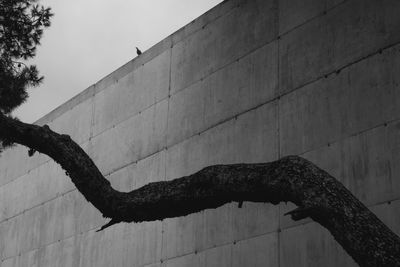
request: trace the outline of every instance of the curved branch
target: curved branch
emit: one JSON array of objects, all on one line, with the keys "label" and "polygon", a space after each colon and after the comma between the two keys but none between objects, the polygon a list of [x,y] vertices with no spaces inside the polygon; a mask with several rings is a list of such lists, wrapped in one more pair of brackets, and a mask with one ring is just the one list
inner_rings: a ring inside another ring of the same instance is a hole
[{"label": "curved branch", "polygon": [[135,222],[159,220],[186,215],[206,209],[216,208],[230,202],[235,201],[240,203],[244,201],[277,203],[290,200],[300,208],[288,213],[295,220],[309,217],[329,230],[337,241],[360,266],[400,266],[400,238],[389,229],[336,179],[310,162],[298,156],[289,156],[271,163],[219,165],[207,167],[191,175],[170,181],[150,183],[140,188],[127,193],[115,191],[103,176],[88,155],[68,136],[55,133],[46,126],[41,127],[20,122],[0,114],[0,139],[15,142],[48,155],[62,166],[80,192],[106,217],[112,218],[110,225],[120,222]]}]

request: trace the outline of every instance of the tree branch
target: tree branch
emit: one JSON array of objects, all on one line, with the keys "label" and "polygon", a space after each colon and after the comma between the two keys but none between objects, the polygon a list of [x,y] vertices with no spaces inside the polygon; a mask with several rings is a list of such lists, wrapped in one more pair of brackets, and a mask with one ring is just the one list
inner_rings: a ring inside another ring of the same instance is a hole
[{"label": "tree branch", "polygon": [[79,191],[106,217],[112,218],[110,225],[116,222],[137,222],[159,220],[191,214],[205,209],[216,208],[230,202],[240,202],[246,201],[275,203],[290,201],[296,204],[300,208],[288,213],[295,220],[309,217],[329,230],[337,241],[360,266],[400,266],[400,238],[389,229],[336,179],[310,162],[298,156],[289,156],[270,163],[221,165],[207,167],[191,175],[170,181],[150,183],[140,188],[127,193],[116,191],[104,177],[87,154],[68,136],[55,133],[49,127],[26,124],[1,114],[0,119],[0,139],[20,144],[49,156],[65,170]]}]

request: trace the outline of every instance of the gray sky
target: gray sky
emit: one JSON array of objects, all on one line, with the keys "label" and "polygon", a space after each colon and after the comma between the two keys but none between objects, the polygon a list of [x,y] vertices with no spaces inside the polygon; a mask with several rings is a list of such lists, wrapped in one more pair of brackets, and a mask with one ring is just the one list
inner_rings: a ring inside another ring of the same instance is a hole
[{"label": "gray sky", "polygon": [[146,50],[216,5],[223,0],[40,0],[43,5],[51,7],[55,15],[52,19],[52,26],[45,31],[37,55],[33,61],[37,65],[39,70],[45,77],[44,83],[38,87],[29,89],[30,96],[27,101],[13,113],[23,121],[32,123],[38,119],[99,80],[136,56],[135,46],[139,47],[142,51]]}]

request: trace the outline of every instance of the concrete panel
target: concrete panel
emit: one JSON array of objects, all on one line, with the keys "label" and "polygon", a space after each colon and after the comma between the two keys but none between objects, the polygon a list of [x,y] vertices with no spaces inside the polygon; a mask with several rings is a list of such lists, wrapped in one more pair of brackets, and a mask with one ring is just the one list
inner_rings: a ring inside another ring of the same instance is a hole
[{"label": "concrete panel", "polygon": [[0,188],[0,194],[1,192],[0,199],[2,200],[0,204],[0,221],[4,221],[4,220],[12,217],[22,212],[25,208],[25,204],[28,197],[25,193],[26,193],[27,185],[23,182],[28,179],[26,179],[27,175],[18,178],[12,182],[5,185]]},{"label": "concrete panel", "polygon": [[183,217],[166,219],[164,221],[163,219],[162,258],[165,262],[166,259],[177,257],[194,252],[198,246],[199,242],[201,227],[202,226],[203,212],[193,214]]},{"label": "concrete panel", "polygon": [[116,171],[105,177],[110,181],[112,187],[117,190],[123,192],[130,192],[135,186],[135,174],[137,167],[137,163],[133,163]]},{"label": "concrete panel", "polygon": [[216,209],[208,209],[203,212],[202,225],[199,230],[200,235],[198,239],[198,250],[204,250],[209,248],[214,247],[233,242],[233,222],[232,209],[234,204],[227,204],[223,206]]},{"label": "concrete panel", "polygon": [[0,186],[4,185],[25,174],[29,171],[37,167],[50,159],[49,157],[43,154],[36,153],[31,157],[28,156],[28,150],[26,147],[19,145],[15,145],[15,146],[2,152],[0,155]]},{"label": "concrete panel", "polygon": [[20,250],[18,240],[20,231],[21,221],[21,217],[17,217],[16,220],[9,220],[5,221],[0,224],[0,231],[2,239],[4,239],[3,249],[2,253],[2,257],[3,259],[13,257],[19,254]]},{"label": "concrete panel", "polygon": [[398,235],[400,235],[400,200],[395,200],[397,201],[388,202],[381,204],[373,206],[370,209],[389,227],[392,231]]},{"label": "concrete panel", "polygon": [[396,121],[385,126],[378,127],[368,131],[333,144],[304,154],[304,156],[323,168],[336,177],[357,197],[363,202],[368,205],[372,205],[399,198],[400,186],[400,156],[400,122]]},{"label": "concrete panel", "polygon": [[199,253],[199,256],[202,261],[202,266],[207,267],[231,267],[232,265],[232,245],[230,244],[228,245],[222,246],[206,250]]},{"label": "concrete panel", "polygon": [[104,132],[92,139],[92,151],[90,155],[103,174],[108,174],[113,172],[118,169],[161,150],[165,147],[166,127],[168,108],[168,100],[163,100],[135,116]]},{"label": "concrete panel", "polygon": [[19,223],[18,247],[21,253],[22,253],[39,248],[66,238],[75,234],[75,220],[73,216],[73,204],[64,197],[61,197],[37,207],[26,211],[16,217],[9,219],[13,223]]},{"label": "concrete panel", "polygon": [[32,266],[55,267],[67,267],[78,266],[79,262],[79,254],[75,247],[79,247],[79,238],[75,237],[72,237],[67,239],[47,245],[42,247],[38,250],[30,251],[29,253],[25,254],[29,265],[17,265],[20,266]]},{"label": "concrete panel", "polygon": [[308,223],[308,224],[286,229],[281,232],[280,241],[280,266],[284,267],[299,266],[299,267],[304,266],[310,267],[315,266],[333,266],[358,266],[353,260],[340,246],[326,229],[315,223]]},{"label": "concrete panel", "polygon": [[35,249],[39,248],[42,244],[40,244],[40,238],[41,222],[41,218],[43,211],[43,207],[39,207],[27,211],[20,215],[9,220],[15,223],[19,220],[21,224],[20,226],[18,240],[18,247],[20,248],[20,252],[23,254]]},{"label": "concrete panel", "polygon": [[[19,196],[22,198],[18,201],[24,200],[24,208],[28,209],[45,202],[58,196],[75,188],[70,178],[66,176],[65,172],[59,165],[52,161],[50,161],[47,163],[42,165],[38,168],[33,170],[27,175],[15,181],[21,180],[23,184],[24,195]],[[17,192],[21,190],[16,188]]]},{"label": "concrete panel", "polygon": [[[247,151],[241,151],[240,146],[248,141],[247,145],[251,146],[251,142],[256,140],[249,140],[244,136],[245,132],[240,132],[240,122],[243,122],[243,116],[241,116],[236,119],[232,119],[215,127],[208,130],[200,135],[202,137],[207,140],[206,141],[207,159],[205,167],[209,165],[229,163],[236,163],[236,159],[239,153],[244,153]],[[271,116],[271,114],[264,113],[265,117]],[[263,125],[257,125],[256,128],[261,128]],[[255,123],[255,118],[254,113],[252,117]],[[269,124],[268,120],[265,124]],[[254,125],[251,121],[250,124]]]},{"label": "concrete panel", "polygon": [[387,0],[383,1],[375,0],[357,0],[346,2],[322,16],[302,26],[282,37],[280,44],[280,84],[282,93],[290,91],[348,64],[356,61],[387,46],[400,42],[400,35],[397,30],[400,26],[400,18],[398,14],[400,10],[400,2],[395,0]]},{"label": "concrete panel", "polygon": [[66,134],[70,135],[73,140],[79,144],[83,143],[88,141],[91,133],[93,112],[93,96],[85,101],[78,104],[56,118],[52,122],[48,123],[51,129],[56,132],[62,134]]},{"label": "concrete panel", "polygon": [[326,9],[326,0],[290,0],[279,0],[279,35],[286,33],[294,28],[323,13]]},{"label": "concrete panel", "polygon": [[143,186],[151,182],[161,181],[165,180],[166,156],[166,149],[159,152],[129,165],[112,173],[108,177],[111,183],[112,187],[119,191],[128,192],[132,190]]},{"label": "concrete panel", "polygon": [[[112,227],[102,233],[95,233],[92,237],[92,241],[90,244],[90,253],[89,258],[86,258],[91,261],[92,266],[111,266],[109,265],[118,266],[129,266],[125,260],[124,255],[136,255],[135,251],[132,251],[133,240],[125,239],[126,236],[123,231],[124,225],[120,224]],[[88,266],[86,263],[80,266]],[[130,254],[127,254],[128,250]],[[131,238],[133,236],[128,236]]]},{"label": "concrete panel", "polygon": [[297,27],[298,27],[317,17],[325,15],[324,12],[329,12],[331,8],[333,8],[347,0],[279,0],[279,35],[286,34]]},{"label": "concrete panel", "polygon": [[31,209],[26,211],[19,215],[8,220],[13,224],[19,223],[20,230],[17,241],[22,252],[28,251],[66,238],[73,235],[81,233],[100,226],[105,223],[105,219],[101,216],[100,212],[84,199],[82,195],[75,190],[71,192]]},{"label": "concrete panel", "polygon": [[306,86],[281,98],[280,107],[280,115],[281,155],[298,154],[314,149],[345,137],[398,118],[400,113],[400,92],[399,88],[400,78],[398,74],[400,70],[400,53],[397,46],[360,62],[345,69],[339,73]]},{"label": "concrete panel", "polygon": [[79,234],[94,229],[100,228],[100,226],[105,224],[108,220],[102,217],[101,213],[90,203],[86,200],[80,192],[75,190],[69,194],[68,198],[72,198],[74,208],[73,217],[75,220],[75,233]]},{"label": "concrete panel", "polygon": [[277,90],[277,42],[273,42],[236,61],[220,70],[212,74],[181,91],[171,97],[168,124],[168,146],[172,145],[223,121],[274,98]]},{"label": "concrete panel", "polygon": [[[12,266],[19,267],[26,267],[37,266],[36,257],[37,259],[37,250],[33,250],[26,253],[20,254],[19,256],[12,258],[14,265]],[[3,263],[1,266],[3,267]],[[6,266],[8,265],[6,264],[5,264]]]},{"label": "concrete panel", "polygon": [[78,250],[80,243],[80,237],[78,236],[74,236],[67,239],[60,241],[60,246],[59,248],[61,252],[57,261],[56,264],[57,267],[74,267],[79,266],[79,250]]},{"label": "concrete panel", "polygon": [[[104,233],[112,241],[107,245],[112,248],[110,252],[110,257],[109,261],[116,266],[137,266],[138,258],[138,254],[136,248],[136,244],[142,241],[135,239],[135,232],[132,227],[128,227],[124,224],[120,224],[115,226],[114,226]],[[98,265],[103,265],[102,261],[98,261]],[[127,262],[130,260],[132,262]]]},{"label": "concrete panel", "polygon": [[178,144],[170,148],[168,148],[167,153],[166,180],[170,180],[184,176],[189,175],[199,170],[207,165],[208,161],[208,154],[207,137],[206,139],[203,134],[201,135],[197,135]]},{"label": "concrete panel", "polygon": [[91,231],[81,236],[80,248],[79,265],[76,266],[84,267],[107,266],[121,266],[119,262],[116,261],[118,257],[112,257],[115,248],[111,241],[111,235],[109,235],[105,232],[101,232],[97,233],[93,231]]},{"label": "concrete panel", "polygon": [[127,231],[134,234],[133,239],[127,238],[128,242],[133,242],[135,245],[136,256],[133,260],[129,256],[129,251],[127,251],[128,259],[125,266],[132,263],[136,266],[141,266],[160,261],[161,257],[162,247],[163,244],[162,239],[162,221],[156,221],[154,222],[150,222],[135,224],[126,224]]},{"label": "concrete panel", "polygon": [[[232,144],[235,157],[232,162],[227,155],[218,155],[220,158],[214,162],[227,163],[231,163],[235,162],[240,163],[248,163],[267,162],[275,160],[278,158],[278,152],[277,117],[277,109],[276,102],[271,102],[250,111],[238,117],[235,121],[235,139],[232,140]],[[217,138],[209,138],[212,140],[211,145],[213,155],[217,155],[215,150],[223,143],[216,133]],[[223,134],[229,136],[228,132]],[[212,135],[215,133],[211,132],[209,133]]]},{"label": "concrete panel", "polygon": [[217,72],[212,74],[203,80],[210,92],[206,96],[206,100],[205,121],[207,126],[214,125],[223,121],[226,119],[272,100],[277,95],[278,77],[278,43],[275,41],[265,45],[244,57],[237,60],[231,64]]},{"label": "concrete panel", "polygon": [[166,173],[166,149],[160,152],[150,156],[142,160],[137,162],[134,176],[135,182],[135,188],[139,188],[149,183],[159,181],[164,181]]},{"label": "concrete panel", "polygon": [[186,254],[227,243],[233,240],[232,224],[231,205],[226,205],[220,208],[211,210],[207,210],[203,212],[183,217],[164,220],[163,225],[163,259],[179,256]]},{"label": "concrete panel", "polygon": [[277,35],[276,14],[276,10],[275,1],[256,0],[256,1],[242,1],[239,6],[212,23],[209,24],[201,30],[192,34],[182,41],[176,44],[172,49],[171,84],[171,91],[174,93],[190,85],[223,66],[245,55],[253,50],[274,39]]},{"label": "concrete panel", "polygon": [[96,135],[108,128],[112,127],[167,97],[169,88],[170,64],[170,49],[154,58],[140,67],[134,70],[115,82],[109,87],[101,91],[95,95],[95,113],[93,134]]},{"label": "concrete panel", "polygon": [[232,212],[233,220],[233,239],[237,241],[240,240],[246,239],[264,234],[272,232],[277,231],[279,226],[279,207],[271,204],[256,203],[248,202],[244,202],[242,208],[238,208],[238,204],[233,204]]},{"label": "concrete panel", "polygon": [[161,256],[161,222],[149,222],[151,223],[133,224],[118,224],[97,233],[92,231],[83,234],[82,238],[80,260],[80,266],[143,266],[158,261]]},{"label": "concrete panel", "polygon": [[209,90],[203,83],[199,82],[188,88],[174,95],[170,99],[170,107],[168,117],[168,136],[167,145],[170,146],[179,142],[195,134],[200,132],[206,128],[205,120],[206,100],[206,96]]},{"label": "concrete panel", "polygon": [[74,216],[74,200],[72,194],[66,194],[54,200],[55,204],[55,210],[52,214],[55,218],[56,224],[55,222],[54,233],[55,241],[59,240],[58,241],[77,234],[76,229],[76,219]]},{"label": "concrete panel", "polygon": [[50,245],[42,247],[38,250],[38,254],[37,258],[38,266],[48,267],[53,266],[57,266],[58,259],[59,259],[62,252],[60,246],[60,242],[55,242],[57,243],[48,244]]},{"label": "concrete panel", "polygon": [[39,224],[40,229],[38,233],[39,235],[39,247],[43,247],[50,244],[54,243],[56,239],[55,232],[56,225],[57,221],[57,218],[53,215],[56,211],[56,202],[54,201],[50,201],[42,205]]},{"label": "concrete panel", "polygon": [[251,239],[241,241],[233,245],[232,252],[232,267],[250,266],[254,267],[263,266],[278,266],[278,233],[272,233],[270,234],[261,236]]}]

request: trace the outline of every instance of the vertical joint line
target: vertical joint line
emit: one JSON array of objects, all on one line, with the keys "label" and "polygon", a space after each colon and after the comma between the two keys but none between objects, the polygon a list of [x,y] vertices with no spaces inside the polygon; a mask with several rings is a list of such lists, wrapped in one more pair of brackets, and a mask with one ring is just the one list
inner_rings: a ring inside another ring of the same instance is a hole
[{"label": "vertical joint line", "polygon": [[[279,38],[280,34],[280,23],[279,18],[280,10],[279,1],[277,0],[275,1],[276,7],[276,16],[277,38],[277,90],[277,103],[276,108],[277,138],[277,145],[278,159],[282,158],[281,157],[280,133],[280,103],[281,99],[280,97],[281,93],[280,82],[280,44],[281,38]],[[277,256],[278,266],[281,266],[280,256],[281,248],[281,212],[281,205],[278,205],[278,227],[279,227],[277,235]]]},{"label": "vertical joint line", "polygon": [[[170,57],[169,72],[168,91],[167,102],[168,100],[167,107],[167,120],[166,124],[165,143],[165,148],[167,148],[168,138],[168,129],[169,125],[168,123],[169,119],[170,99],[171,90],[172,62],[172,51],[173,43],[170,48]],[[163,244],[164,234],[164,220],[162,220],[161,223],[161,250],[160,261],[164,260],[163,259],[163,252],[164,248]],[[167,156],[167,151],[163,153],[165,153],[164,160],[164,165],[165,163],[164,170],[164,179],[166,179],[167,169],[167,160],[168,154]]]},{"label": "vertical joint line", "polygon": [[[167,148],[168,144],[169,121],[170,107],[170,103],[171,85],[172,67],[172,52],[173,44],[171,44],[170,51],[170,57],[169,72],[168,91],[167,102],[168,100],[167,107],[167,115],[166,130],[164,142],[165,142],[165,148]],[[166,152],[165,158],[164,175],[164,179],[166,179],[167,159],[167,154]]]},{"label": "vertical joint line", "polygon": [[[173,44],[171,44],[170,51],[170,57],[169,72],[168,91],[167,102],[168,100],[167,107],[167,119],[166,126],[165,141],[164,139],[165,144],[165,148],[167,148],[168,141],[169,123],[170,102],[171,96],[171,89],[172,71],[172,52]],[[165,167],[165,179],[166,177],[166,165]],[[171,41],[172,43],[172,40]]]}]

